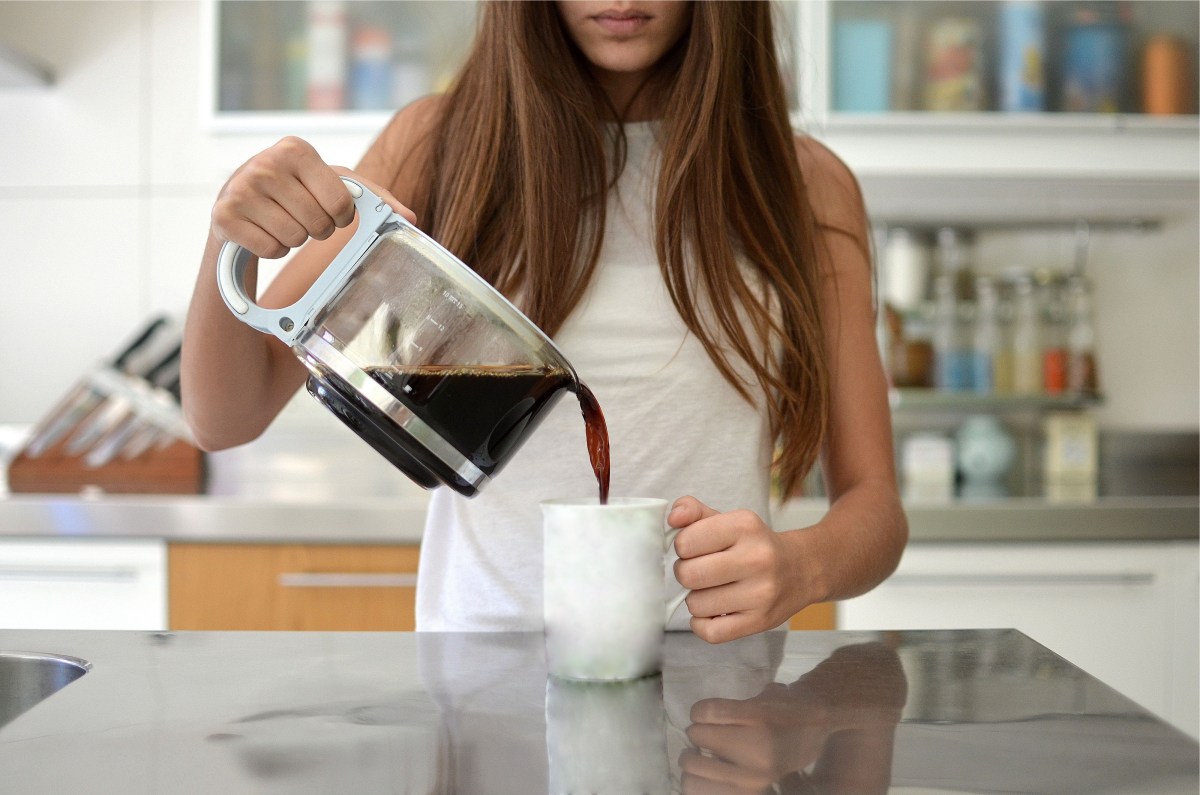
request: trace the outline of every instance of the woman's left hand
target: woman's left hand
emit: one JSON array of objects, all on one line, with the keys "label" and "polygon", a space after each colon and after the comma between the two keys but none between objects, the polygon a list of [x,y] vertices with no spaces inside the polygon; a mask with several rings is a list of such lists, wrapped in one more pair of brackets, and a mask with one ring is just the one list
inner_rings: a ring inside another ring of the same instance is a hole
[{"label": "woman's left hand", "polygon": [[710,643],[719,643],[777,627],[808,603],[793,548],[797,540],[775,532],[755,512],[744,510],[721,513],[690,497],[682,497],[676,501],[668,517],[668,525],[681,529],[673,543],[680,558],[675,564],[674,572],[679,584],[692,591],[685,600],[692,615],[691,626],[694,633]]}]

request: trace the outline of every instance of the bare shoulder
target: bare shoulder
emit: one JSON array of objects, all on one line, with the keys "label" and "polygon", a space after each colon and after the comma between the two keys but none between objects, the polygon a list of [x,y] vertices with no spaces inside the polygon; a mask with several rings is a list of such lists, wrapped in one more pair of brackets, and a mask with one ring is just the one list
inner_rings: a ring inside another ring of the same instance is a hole
[{"label": "bare shoulder", "polygon": [[356,170],[386,186],[406,205],[413,207],[420,192],[419,185],[432,152],[432,134],[441,118],[444,103],[442,95],[430,95],[419,99],[398,110],[379,134],[361,159]]},{"label": "bare shoulder", "polygon": [[433,130],[439,121],[444,102],[442,95],[429,95],[416,100],[400,109],[395,113],[373,143],[367,154],[368,157],[377,152],[391,158],[404,158],[411,154]]},{"label": "bare shoulder", "polygon": [[843,160],[824,144],[808,135],[797,135],[795,139],[796,151],[802,177],[817,220],[819,224],[849,231],[857,231],[865,226],[866,220],[862,194],[856,177]]},{"label": "bare shoulder", "polygon": [[413,101],[396,112],[388,126],[396,126],[420,132],[427,132],[433,129],[440,119],[444,104],[444,96],[439,94],[425,96]]}]

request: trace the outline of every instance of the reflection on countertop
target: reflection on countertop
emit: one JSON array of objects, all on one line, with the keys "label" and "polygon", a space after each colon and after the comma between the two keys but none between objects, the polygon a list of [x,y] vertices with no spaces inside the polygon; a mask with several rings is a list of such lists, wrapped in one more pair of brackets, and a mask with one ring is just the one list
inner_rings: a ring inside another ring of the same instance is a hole
[{"label": "reflection on countertop", "polygon": [[921,792],[1136,793],[1195,792],[1199,781],[1197,743],[1016,630],[949,630],[902,632],[773,632],[714,647],[688,633],[668,633],[662,675],[625,683],[587,684],[547,679],[540,633],[156,633],[0,632],[0,648],[51,650],[91,661],[93,670],[0,729],[0,779],[18,791],[157,792],[406,792],[410,793],[651,792]]}]

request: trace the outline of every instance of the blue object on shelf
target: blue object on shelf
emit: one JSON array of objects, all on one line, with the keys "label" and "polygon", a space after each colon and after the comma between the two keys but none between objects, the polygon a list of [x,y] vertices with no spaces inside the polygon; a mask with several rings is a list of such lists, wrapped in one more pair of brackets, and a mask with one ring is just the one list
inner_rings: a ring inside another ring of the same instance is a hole
[{"label": "blue object on shelf", "polygon": [[833,48],[833,110],[847,112],[884,112],[890,109],[891,61],[892,55],[892,25],[884,20],[855,19],[835,21]]},{"label": "blue object on shelf", "polygon": [[1070,28],[1066,34],[1062,70],[1063,111],[1072,112],[1116,113],[1120,110],[1122,81],[1125,68],[1124,59],[1124,29],[1118,24],[1086,24]]},{"label": "blue object on shelf", "polygon": [[1000,13],[1000,55],[999,60],[1000,110],[1012,112],[1033,112],[1045,110],[1045,42],[1043,5],[1035,0],[1011,0],[1002,5]]}]

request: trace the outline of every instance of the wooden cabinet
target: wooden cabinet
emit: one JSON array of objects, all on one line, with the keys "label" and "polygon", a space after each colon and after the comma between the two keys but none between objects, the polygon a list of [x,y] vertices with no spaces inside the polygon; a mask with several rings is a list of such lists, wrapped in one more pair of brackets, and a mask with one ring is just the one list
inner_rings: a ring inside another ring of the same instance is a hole
[{"label": "wooden cabinet", "polygon": [[809,606],[793,616],[788,623],[788,628],[792,630],[836,630],[836,608],[834,603],[826,602]]},{"label": "wooden cabinet", "polygon": [[413,630],[418,546],[242,544],[175,544],[168,550],[169,626],[177,630],[293,630],[356,631]]},{"label": "wooden cabinet", "polygon": [[[380,546],[245,544],[173,544],[168,551],[169,627],[175,630],[239,630],[412,631],[414,627],[415,588],[419,546]],[[824,603],[804,609],[790,620],[789,629],[835,629],[834,604]]]}]

